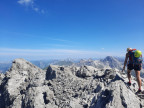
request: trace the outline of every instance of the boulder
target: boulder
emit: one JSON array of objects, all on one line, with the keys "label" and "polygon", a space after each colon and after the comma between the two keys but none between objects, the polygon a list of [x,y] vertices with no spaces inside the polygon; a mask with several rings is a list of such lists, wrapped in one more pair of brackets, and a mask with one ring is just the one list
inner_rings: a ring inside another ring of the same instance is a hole
[{"label": "boulder", "polygon": [[76,76],[83,78],[90,77],[92,76],[92,72],[89,70],[87,66],[81,66],[79,70],[76,72]]},{"label": "boulder", "polygon": [[118,70],[112,69],[98,69],[94,67],[90,66],[83,66],[79,67],[73,66],[64,66],[50,65],[46,71],[39,68],[27,61],[23,59],[15,59],[9,71],[5,74],[0,74],[0,108],[139,108],[144,107],[144,103],[142,98],[134,94],[138,88],[138,86],[135,78],[132,76],[132,85],[129,87],[126,82],[128,81],[125,73],[121,74]]}]

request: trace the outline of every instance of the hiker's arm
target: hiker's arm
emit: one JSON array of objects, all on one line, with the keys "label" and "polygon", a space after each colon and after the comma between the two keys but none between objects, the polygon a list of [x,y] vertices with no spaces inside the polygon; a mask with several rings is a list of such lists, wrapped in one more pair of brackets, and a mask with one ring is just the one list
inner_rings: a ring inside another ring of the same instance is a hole
[{"label": "hiker's arm", "polygon": [[[142,69],[142,62],[141,64],[141,71]],[[142,58],[142,55],[141,56]],[[143,59],[142,60],[143,62]]]},{"label": "hiker's arm", "polygon": [[126,70],[125,69],[125,67],[127,63],[128,57],[128,52],[125,57],[124,66],[122,71]]}]

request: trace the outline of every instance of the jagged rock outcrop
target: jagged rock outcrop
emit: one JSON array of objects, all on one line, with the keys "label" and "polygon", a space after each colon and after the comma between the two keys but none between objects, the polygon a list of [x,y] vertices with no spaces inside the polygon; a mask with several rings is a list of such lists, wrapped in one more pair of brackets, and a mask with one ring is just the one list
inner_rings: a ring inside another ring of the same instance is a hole
[{"label": "jagged rock outcrop", "polygon": [[98,108],[96,107],[102,108],[106,108],[104,107],[109,108],[140,108],[141,106],[141,104],[139,100],[135,94],[131,91],[128,89],[127,88],[124,83],[120,80],[119,81],[113,82],[107,87],[97,96],[97,100],[94,100],[96,101],[92,103],[95,103],[91,105],[91,108]]},{"label": "jagged rock outcrop", "polygon": [[96,72],[96,69],[90,66],[84,66],[86,65],[82,66],[77,70],[75,74],[77,74],[75,75],[82,78],[91,77],[94,72],[95,70]]},{"label": "jagged rock outcrop", "polygon": [[0,108],[139,108],[144,107],[144,100],[136,95],[135,94],[138,87],[136,82],[133,77],[132,86],[127,86],[126,81],[127,83],[127,78],[125,74],[122,75],[118,70],[114,69],[98,69],[94,67],[90,66],[83,66],[79,67],[73,66],[64,66],[50,65],[46,71],[40,69],[27,61],[23,59],[15,59],[10,70],[4,75],[2,74],[0,77]]},{"label": "jagged rock outcrop", "polygon": [[46,86],[44,85],[45,77],[45,71],[42,70],[38,68],[32,64],[28,62],[23,59],[16,59],[13,63],[13,64],[10,70],[7,72],[5,77],[1,85],[1,90],[2,94],[3,102],[2,102],[4,106],[0,106],[3,108],[21,108],[19,107],[26,108],[33,108],[33,107],[37,108],[41,108],[46,106],[45,101],[45,96],[49,96],[49,94],[50,92],[53,96],[53,92],[49,90],[48,86]]}]

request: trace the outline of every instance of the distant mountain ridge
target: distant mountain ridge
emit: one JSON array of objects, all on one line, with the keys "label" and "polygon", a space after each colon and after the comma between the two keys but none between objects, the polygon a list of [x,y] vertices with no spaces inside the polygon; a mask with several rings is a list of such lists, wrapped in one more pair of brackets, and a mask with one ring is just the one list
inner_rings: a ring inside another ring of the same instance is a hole
[{"label": "distant mountain ridge", "polygon": [[[64,60],[43,60],[31,61],[32,63],[42,69],[44,69],[50,65],[50,64],[62,66],[71,66],[69,65],[81,66],[85,65],[92,66],[99,69],[106,68],[114,68],[121,69],[122,67],[122,59],[113,57],[111,56],[107,56],[106,58],[99,60],[88,59],[74,60],[70,59]],[[0,73],[4,73],[5,72],[10,68],[11,64],[12,63],[0,63]]]},{"label": "distant mountain ridge", "polygon": [[60,61],[58,60],[38,60],[36,61],[31,61],[32,63],[42,69],[43,69],[49,65],[52,64],[54,64]]},{"label": "distant mountain ridge", "polygon": [[76,66],[79,66],[86,65],[95,67],[99,69],[104,68],[113,68],[122,69],[123,61],[122,62],[120,61],[116,58],[111,56],[107,56],[106,58],[99,60],[91,60],[93,59],[83,60],[84,59],[80,60],[81,61],[77,63]]},{"label": "distant mountain ridge", "polygon": [[121,62],[117,59],[111,56],[108,56],[104,59],[100,61],[102,62],[106,65],[108,65],[112,68],[122,69],[123,62]]},{"label": "distant mountain ridge", "polygon": [[2,63],[0,63],[0,73],[4,73],[11,67],[11,63],[6,63],[8,62],[4,63],[6,62]]}]

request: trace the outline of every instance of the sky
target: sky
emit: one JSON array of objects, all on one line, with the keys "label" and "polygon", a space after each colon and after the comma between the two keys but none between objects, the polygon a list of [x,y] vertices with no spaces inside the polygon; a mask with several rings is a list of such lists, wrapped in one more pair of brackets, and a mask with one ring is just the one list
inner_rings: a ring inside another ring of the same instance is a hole
[{"label": "sky", "polygon": [[99,58],[107,56],[125,56],[127,46],[128,47],[135,48],[140,50],[144,53],[144,0],[1,0],[0,3],[0,61],[11,60],[17,58],[23,58],[32,60],[35,59],[53,59],[76,58]]}]

